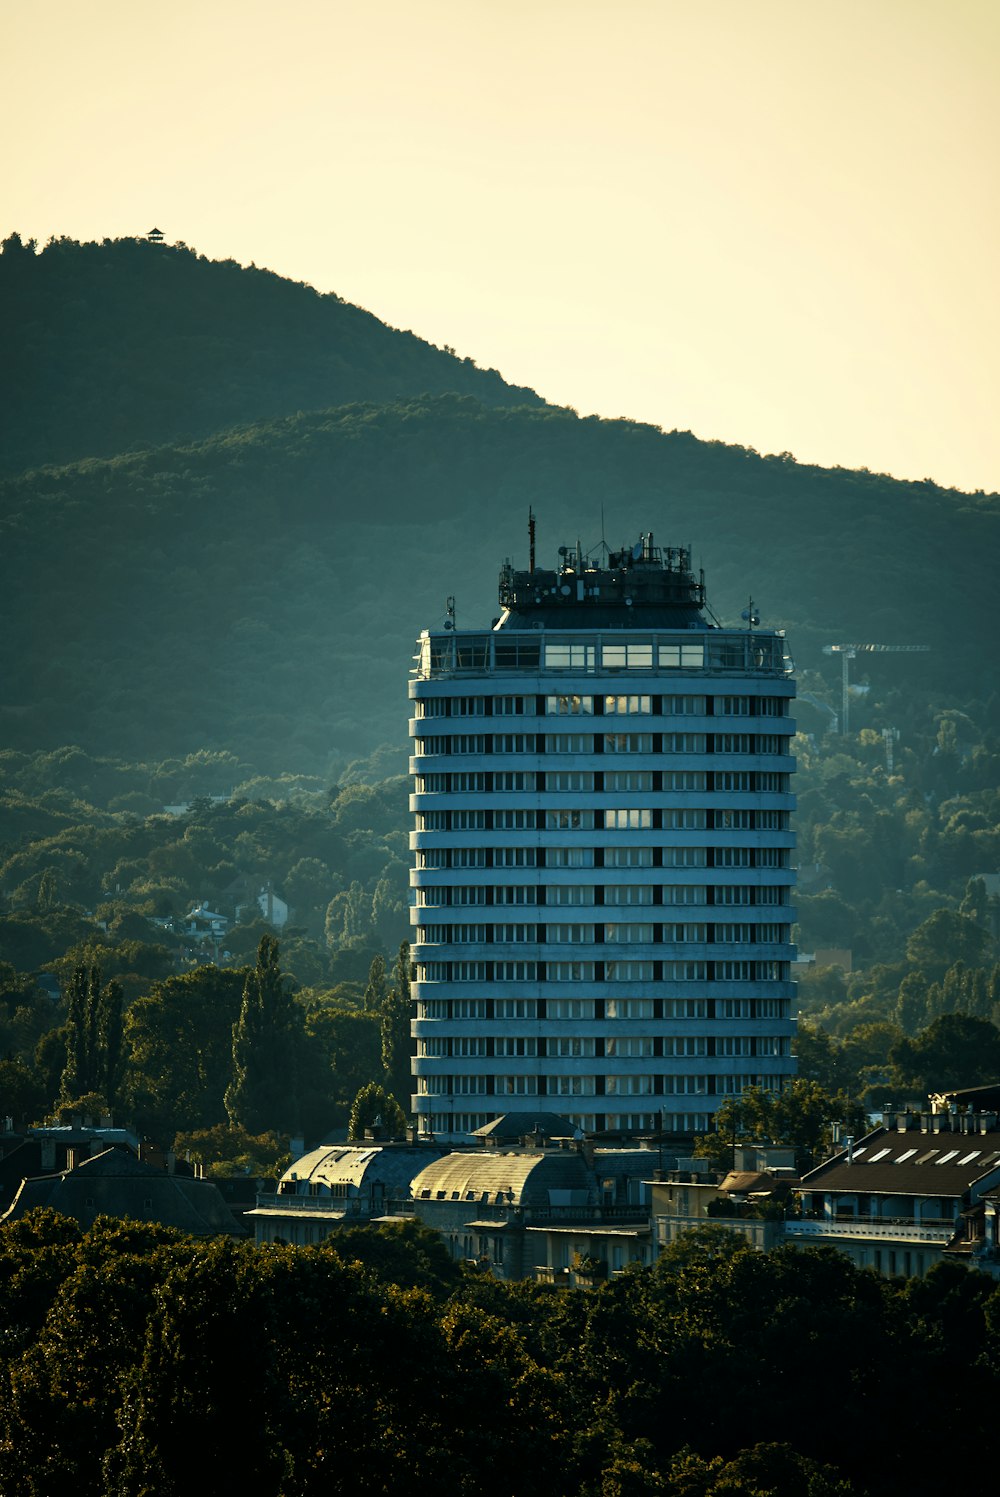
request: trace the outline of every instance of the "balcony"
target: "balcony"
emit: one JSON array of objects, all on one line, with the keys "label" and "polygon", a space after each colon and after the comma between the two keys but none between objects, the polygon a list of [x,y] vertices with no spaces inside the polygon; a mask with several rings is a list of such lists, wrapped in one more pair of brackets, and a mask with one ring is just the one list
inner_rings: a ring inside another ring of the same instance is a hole
[{"label": "balcony", "polygon": [[846,1218],[804,1218],[785,1221],[785,1232],[788,1239],[802,1239],[808,1241],[821,1241],[836,1238],[845,1238],[887,1242],[906,1242],[942,1245],[950,1240],[958,1226],[954,1219],[899,1217],[887,1217],[875,1219]]}]

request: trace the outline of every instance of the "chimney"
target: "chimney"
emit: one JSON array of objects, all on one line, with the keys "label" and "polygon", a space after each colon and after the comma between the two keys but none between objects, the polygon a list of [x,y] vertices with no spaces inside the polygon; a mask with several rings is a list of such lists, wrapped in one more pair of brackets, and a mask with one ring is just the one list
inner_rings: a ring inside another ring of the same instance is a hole
[{"label": "chimney", "polygon": [[587,1138],[578,1140],[578,1151],[581,1157],[588,1168],[593,1168],[595,1164],[596,1153],[593,1139]]},{"label": "chimney", "polygon": [[844,1141],[844,1145],[847,1155],[846,1163],[849,1165],[853,1164],[854,1148],[855,1141],[853,1136],[847,1136]]}]

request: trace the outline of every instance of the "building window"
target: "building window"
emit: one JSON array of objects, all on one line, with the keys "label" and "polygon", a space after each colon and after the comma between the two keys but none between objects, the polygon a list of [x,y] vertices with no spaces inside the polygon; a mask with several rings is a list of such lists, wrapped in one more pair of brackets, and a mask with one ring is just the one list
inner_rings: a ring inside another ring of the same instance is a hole
[{"label": "building window", "polygon": [[595,900],[595,889],[593,885],[549,885],[546,890],[545,902],[547,906],[568,907],[593,905]]},{"label": "building window", "polygon": [[667,885],[662,888],[662,901],[664,905],[704,905],[707,901],[707,889],[701,885]]},{"label": "building window", "polygon": [[548,772],[545,782],[546,790],[550,792],[592,792],[594,788],[594,772],[574,771]]},{"label": "building window", "polygon": [[602,644],[602,664],[605,669],[653,669],[653,646],[651,642],[606,640]]},{"label": "building window", "polygon": [[654,1015],[654,1004],[652,999],[626,998],[610,998],[606,1000],[605,1013],[608,1019],[622,1020],[641,1019],[652,1019]]},{"label": "building window", "polygon": [[568,998],[552,998],[547,1001],[546,1014],[548,1019],[561,1021],[568,1020],[593,1020],[595,1016],[595,1005],[593,999]]},{"label": "building window", "polygon": [[550,754],[593,754],[594,739],[592,734],[566,733],[545,735],[545,753]]},{"label": "building window", "polygon": [[569,1037],[558,1037],[548,1041],[548,1054],[557,1058],[592,1058],[595,1054],[595,1042],[594,1038]]},{"label": "building window", "polygon": [[611,770],[604,773],[604,790],[608,793],[650,793],[654,788],[652,771],[640,770]]},{"label": "building window", "polygon": [[[557,848],[544,849],[544,866],[549,869],[572,868],[594,868],[594,848]],[[607,858],[605,854],[605,866],[608,866]]]},{"label": "building window", "polygon": [[667,695],[662,698],[662,714],[667,715],[693,715],[704,716],[706,711],[706,697],[702,695]]},{"label": "building window", "polygon": [[594,924],[547,924],[546,929],[546,941],[551,944],[572,943],[592,943],[594,939]]},{"label": "building window", "polygon": [[609,884],[604,891],[604,905],[612,906],[652,905],[653,901],[653,890],[651,885],[623,885]]},{"label": "building window", "polygon": [[594,830],[594,811],[587,809],[563,809],[551,810],[545,811],[545,830]]},{"label": "building window", "polygon": [[604,850],[603,862],[606,869],[616,869],[649,868],[653,866],[653,849],[649,847],[625,847],[621,848],[608,848]]},{"label": "building window", "polygon": [[[604,712],[605,716],[616,715],[652,714],[652,698],[647,695],[609,695],[604,697]],[[607,646],[605,646],[605,656],[607,652]]]},{"label": "building window", "polygon": [[494,774],[493,781],[493,791],[498,792],[516,792],[535,791],[537,783],[537,777],[535,773],[530,771],[499,771]]},{"label": "building window", "polygon": [[590,696],[575,694],[566,694],[562,695],[549,695],[546,699],[546,715],[569,716],[592,715],[594,698]]},{"label": "building window", "polygon": [[549,962],[546,969],[548,981],[553,982],[593,982],[595,978],[595,964],[591,961],[563,961],[561,962]]},{"label": "building window", "polygon": [[653,824],[653,814],[651,809],[641,808],[607,808],[604,813],[604,824],[606,830],[626,830],[651,829]]},{"label": "building window", "polygon": [[653,932],[654,928],[652,924],[641,923],[607,923],[604,928],[605,942],[615,944],[650,943],[654,940]]},{"label": "building window", "polygon": [[649,961],[623,960],[613,960],[605,963],[605,980],[610,983],[619,982],[649,982],[653,980],[653,963]]},{"label": "building window", "polygon": [[661,643],[659,647],[659,668],[701,669],[704,665],[704,645],[700,643],[675,643],[665,644]]},{"label": "building window", "polygon": [[611,1058],[650,1058],[653,1054],[653,1041],[651,1037],[627,1037],[619,1038],[611,1036],[605,1039],[605,1056]]},{"label": "building window", "polygon": [[595,644],[570,641],[545,641],[543,648],[545,669],[570,669],[591,672],[595,669]]},{"label": "building window", "polygon": [[633,753],[650,754],[653,750],[653,738],[651,733],[611,733],[603,735],[604,754],[619,754]]}]

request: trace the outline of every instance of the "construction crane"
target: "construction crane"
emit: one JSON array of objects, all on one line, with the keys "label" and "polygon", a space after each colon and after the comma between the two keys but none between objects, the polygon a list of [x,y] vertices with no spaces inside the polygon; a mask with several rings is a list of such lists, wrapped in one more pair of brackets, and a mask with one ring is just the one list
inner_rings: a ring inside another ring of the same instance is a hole
[{"label": "construction crane", "polygon": [[899,645],[872,643],[836,644],[824,646],[823,653],[829,655],[840,654],[842,661],[842,706],[840,726],[841,737],[849,733],[849,677],[850,663],[859,654],[891,652],[924,653],[929,652],[930,646],[906,644]]}]

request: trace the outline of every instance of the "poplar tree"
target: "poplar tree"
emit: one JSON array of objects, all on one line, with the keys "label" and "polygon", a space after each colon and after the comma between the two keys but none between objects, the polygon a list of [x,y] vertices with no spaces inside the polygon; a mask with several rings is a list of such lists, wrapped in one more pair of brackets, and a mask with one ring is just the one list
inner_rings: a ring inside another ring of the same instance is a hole
[{"label": "poplar tree", "polygon": [[256,1136],[266,1131],[295,1132],[298,1125],[298,1110],[296,1064],[300,1024],[294,1001],[284,989],[278,961],[278,940],[266,934],[259,943],[256,965],[247,975],[239,1016],[233,1029],[233,1076],[224,1098],[230,1121]]},{"label": "poplar tree", "polygon": [[410,1034],[412,968],[409,943],[404,941],[400,946],[393,972],[392,984],[383,1000],[380,1016],[383,1068],[386,1088],[396,1096],[407,1097],[411,1089]]},{"label": "poplar tree", "polygon": [[69,986],[66,1044],[66,1061],[60,1084],[60,1102],[65,1106],[83,1097],[101,1096],[110,1110],[115,1106],[121,1066],[123,997],[120,985],[112,980],[102,988],[100,968],[94,966],[79,966],[74,969]]}]

